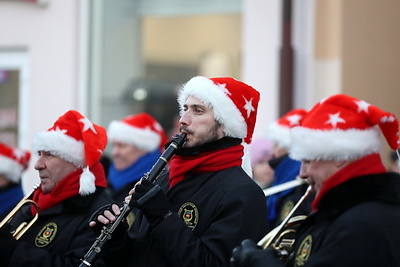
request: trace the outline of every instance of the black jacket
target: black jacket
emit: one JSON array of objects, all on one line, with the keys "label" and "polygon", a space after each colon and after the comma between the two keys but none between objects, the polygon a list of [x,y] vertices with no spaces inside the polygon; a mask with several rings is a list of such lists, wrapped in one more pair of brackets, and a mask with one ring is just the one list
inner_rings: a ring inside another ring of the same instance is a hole
[{"label": "black jacket", "polygon": [[287,266],[303,266],[307,267],[322,266],[352,267],[357,266],[369,267],[400,266],[400,257],[398,251],[400,247],[400,175],[393,173],[360,176],[343,183],[327,192],[320,201],[318,210],[307,218],[298,230],[293,256]]},{"label": "black jacket", "polygon": [[[111,203],[111,199],[105,192],[103,188],[97,188],[96,193],[88,196],[76,196],[40,213],[38,220],[32,226],[18,241],[11,239],[6,240],[0,239],[0,266],[47,266],[51,267],[62,266],[79,266],[81,259],[96,239],[97,235],[87,224],[92,213],[102,206]],[[104,266],[104,263],[100,257],[96,262],[96,266]]]},{"label": "black jacket", "polygon": [[[233,248],[240,244],[243,239],[250,238],[256,240],[261,239],[268,230],[265,197],[261,189],[245,172],[241,167],[233,167],[216,172],[194,175],[188,175],[169,190],[168,177],[170,173],[164,172],[157,181],[166,193],[173,214],[152,228],[139,210],[135,221],[129,232],[131,236],[130,246],[125,246],[125,254],[119,249],[121,253],[130,258],[119,264],[114,258],[113,263],[119,266],[189,266],[193,267],[200,266],[229,266],[229,260]],[[123,260],[122,256],[116,260]]]},{"label": "black jacket", "polygon": [[[227,266],[233,248],[246,238],[259,239],[267,232],[267,226],[265,202],[261,189],[248,177],[240,167],[235,167],[216,173],[208,174],[187,178],[169,191],[167,195],[172,205],[172,210],[179,216],[171,216],[153,229],[149,229],[147,222],[142,221],[139,231],[136,237],[137,243],[132,253],[138,256],[131,257],[131,266]],[[186,211],[192,213],[193,219],[186,225],[183,219]]]}]

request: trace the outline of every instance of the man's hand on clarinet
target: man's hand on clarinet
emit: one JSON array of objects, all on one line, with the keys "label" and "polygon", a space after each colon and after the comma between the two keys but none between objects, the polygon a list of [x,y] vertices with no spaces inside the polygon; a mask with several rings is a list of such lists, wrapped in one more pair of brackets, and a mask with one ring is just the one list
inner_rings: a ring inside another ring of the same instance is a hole
[{"label": "man's hand on clarinet", "polygon": [[106,242],[108,243],[108,247],[115,251],[123,248],[128,239],[128,225],[124,219],[124,213],[118,205],[114,203],[110,203],[100,208],[94,212],[89,220],[89,225],[98,236],[93,244],[87,253],[84,257],[80,266],[88,266],[87,262],[91,263],[91,261],[95,260],[97,254],[102,251]]},{"label": "man's hand on clarinet", "polygon": [[[121,213],[120,207],[115,203],[111,203],[113,204],[108,204],[100,208],[95,212],[92,215],[89,221],[89,226],[93,228],[99,228],[101,229],[104,225],[108,225],[111,222],[115,222],[117,218]],[[132,195],[135,191],[135,187],[130,190],[130,191],[128,196],[126,197],[124,203],[129,204]],[[136,184],[140,184],[139,180],[135,185],[136,187]]]},{"label": "man's hand on clarinet", "polygon": [[95,213],[93,213],[90,219],[89,225],[90,227],[103,226],[115,221],[118,215],[120,215],[120,209],[118,205],[114,203],[103,206],[103,207],[99,208]]},{"label": "man's hand on clarinet", "polygon": [[146,179],[141,179],[129,193],[129,196],[125,200],[130,206],[142,210],[150,224],[154,226],[170,215],[172,214],[170,208],[169,201],[165,194],[159,185],[152,183]]}]

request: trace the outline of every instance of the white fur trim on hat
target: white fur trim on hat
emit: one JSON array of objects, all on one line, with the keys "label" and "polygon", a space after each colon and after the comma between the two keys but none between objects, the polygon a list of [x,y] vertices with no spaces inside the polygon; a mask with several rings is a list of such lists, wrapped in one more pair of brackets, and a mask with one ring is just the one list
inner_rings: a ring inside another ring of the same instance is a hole
[{"label": "white fur trim on hat", "polygon": [[61,131],[48,131],[46,132],[41,132],[37,133],[34,139],[33,145],[33,149],[35,152],[42,151],[46,151],[51,153],[79,167],[82,167],[86,165],[85,160],[84,148],[84,144],[82,141],[78,141],[71,137],[65,134]]},{"label": "white fur trim on hat", "polygon": [[268,125],[267,135],[268,139],[282,148],[289,149],[291,140],[290,137],[290,128],[281,126],[281,125],[276,122],[272,122],[272,123]]},{"label": "white fur trim on hat", "polygon": [[226,89],[223,84],[217,85],[211,80],[205,77],[197,76],[188,81],[181,89],[178,96],[178,102],[180,106],[181,115],[182,114],[185,101],[189,96],[193,96],[197,98],[201,101],[208,107],[213,109],[215,119],[223,126],[226,136],[237,138],[245,138],[247,135],[247,125],[240,111],[229,97],[225,93]]},{"label": "white fur trim on hat", "polygon": [[23,166],[22,166],[17,162],[7,157],[0,155],[0,174],[3,174],[6,178],[15,183],[19,183],[21,179],[21,175],[23,170]]},{"label": "white fur trim on hat", "polygon": [[118,141],[129,144],[134,145],[139,148],[149,152],[153,151],[159,147],[161,140],[161,136],[157,133],[149,129],[143,129],[131,126],[123,122],[117,121],[112,121],[109,126],[107,133],[108,137],[110,141]]},{"label": "white fur trim on hat", "polygon": [[355,160],[364,156],[375,153],[378,153],[381,147],[380,134],[379,130],[375,126],[365,130],[351,129],[343,131],[344,130],[330,130],[328,131],[318,130],[302,127],[294,127],[291,131],[291,138],[292,142],[290,150],[290,155],[293,159],[300,160],[329,160],[340,161]]}]

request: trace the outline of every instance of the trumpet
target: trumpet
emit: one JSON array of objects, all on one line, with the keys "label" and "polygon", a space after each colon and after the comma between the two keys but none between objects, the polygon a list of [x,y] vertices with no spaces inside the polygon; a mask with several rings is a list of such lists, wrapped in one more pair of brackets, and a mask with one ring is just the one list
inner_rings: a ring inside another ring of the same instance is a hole
[{"label": "trumpet", "polygon": [[[14,239],[19,240],[31,226],[35,223],[39,216],[39,207],[37,203],[30,199],[35,191],[40,185],[35,185],[32,191],[23,198],[20,201],[9,213],[0,223],[0,230],[6,225],[10,226],[10,233]],[[18,212],[26,205],[33,205],[36,210],[36,214],[28,221],[23,220],[23,221],[15,223],[13,220]]]},{"label": "trumpet", "polygon": [[[87,252],[81,260],[79,267],[91,266],[96,259],[105,244],[108,240],[112,238],[113,233],[120,223],[124,221],[125,217],[128,215],[131,210],[131,208],[128,203],[124,203],[120,208],[121,213],[120,214],[115,221],[103,227],[100,234]],[[153,183],[157,180],[159,176],[168,162],[175,153],[177,149],[181,147],[185,143],[186,139],[186,134],[178,134],[173,137],[172,141],[153,166],[149,172],[145,173],[141,179],[146,179]]]},{"label": "trumpet", "polygon": [[286,262],[294,248],[295,238],[296,231],[298,226],[308,217],[304,215],[294,216],[293,215],[298,209],[306,200],[313,192],[312,187],[308,186],[307,190],[285,218],[281,223],[281,224],[272,230],[259,241],[257,245],[265,249],[270,247],[276,250],[281,261]]},{"label": "trumpet", "polygon": [[306,181],[306,180],[299,177],[295,177],[297,178],[291,181],[267,188],[263,190],[264,194],[266,197],[271,195],[276,194],[289,189],[299,186],[307,182]]}]

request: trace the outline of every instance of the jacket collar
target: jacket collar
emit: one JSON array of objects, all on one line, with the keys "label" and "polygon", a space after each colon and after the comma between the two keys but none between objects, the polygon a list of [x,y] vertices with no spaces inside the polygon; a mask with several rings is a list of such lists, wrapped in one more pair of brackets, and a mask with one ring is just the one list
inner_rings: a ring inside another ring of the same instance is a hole
[{"label": "jacket collar", "polygon": [[318,213],[323,213],[329,216],[335,216],[352,207],[359,203],[369,201],[375,201],[400,204],[400,175],[396,173],[384,173],[380,174],[374,174],[361,176],[347,181],[333,188],[323,196],[319,203]]}]

